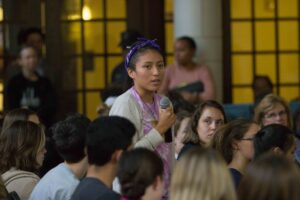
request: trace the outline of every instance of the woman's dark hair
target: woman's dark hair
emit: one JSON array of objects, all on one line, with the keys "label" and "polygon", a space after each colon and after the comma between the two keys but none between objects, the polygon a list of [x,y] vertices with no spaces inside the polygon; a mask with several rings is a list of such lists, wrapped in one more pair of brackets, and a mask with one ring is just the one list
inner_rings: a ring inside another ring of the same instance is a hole
[{"label": "woman's dark hair", "polygon": [[269,200],[298,200],[300,196],[300,192],[299,188],[300,182],[300,177],[299,170],[295,164],[282,155],[278,155],[270,153],[267,153],[251,163],[245,175],[242,179],[238,189],[238,193],[239,199],[248,200],[258,200],[262,199]]},{"label": "woman's dark hair", "polygon": [[163,54],[161,50],[160,51],[160,47],[156,42],[156,40],[151,40],[144,38],[138,38],[138,41],[136,42],[131,46],[129,51],[127,55],[126,54],[125,68],[129,68],[130,69],[135,70],[135,66],[138,59],[140,55],[144,53],[149,50],[152,50],[158,52],[163,58]]},{"label": "woman's dark hair", "polygon": [[227,123],[227,120],[225,112],[223,106],[216,101],[212,100],[209,100],[202,102],[198,107],[193,114],[189,124],[187,133],[183,139],[183,143],[190,143],[198,144],[201,142],[197,132],[197,128],[199,120],[202,115],[203,111],[207,108],[214,108],[219,110],[222,114],[224,118],[224,123]]},{"label": "woman's dark hair", "polygon": [[40,166],[37,162],[37,155],[39,151],[43,148],[45,141],[45,136],[42,128],[38,125],[32,122],[28,121],[15,121],[12,125],[2,132],[0,136],[0,172],[1,174],[7,171],[12,167],[25,171],[36,172]]},{"label": "woman's dark hair", "polygon": [[253,143],[254,143],[255,154],[255,158],[256,158],[274,148],[275,147],[279,147],[285,154],[289,150],[290,150],[293,145],[295,145],[295,139],[293,133],[288,127],[278,124],[272,124],[262,128],[259,132],[255,135]]},{"label": "woman's dark hair", "polygon": [[174,126],[174,136],[176,137],[182,121],[186,118],[189,118],[193,115],[189,112],[184,110],[180,111],[176,114],[176,120]]},{"label": "woman's dark hair", "polygon": [[35,112],[25,108],[18,108],[10,111],[5,115],[2,127],[2,131],[3,131],[9,127],[14,122],[19,120],[23,121],[27,121],[31,115],[38,115]]},{"label": "woman's dark hair", "polygon": [[130,199],[138,200],[143,196],[145,192],[147,187],[154,183],[157,177],[158,176],[162,177],[164,168],[163,167],[163,163],[159,156],[153,152],[147,149],[141,148],[136,148],[123,154],[120,160],[118,169],[117,176],[120,182],[122,195]]},{"label": "woman's dark hair", "polygon": [[213,139],[212,147],[220,152],[223,157],[228,164],[232,161],[234,152],[233,143],[236,140],[241,140],[249,129],[252,124],[256,124],[254,121],[245,119],[237,119],[226,124],[219,128],[216,132]]},{"label": "woman's dark hair", "polygon": [[191,37],[187,36],[184,36],[177,38],[177,41],[186,41],[191,49],[196,49],[197,47],[195,40]]}]

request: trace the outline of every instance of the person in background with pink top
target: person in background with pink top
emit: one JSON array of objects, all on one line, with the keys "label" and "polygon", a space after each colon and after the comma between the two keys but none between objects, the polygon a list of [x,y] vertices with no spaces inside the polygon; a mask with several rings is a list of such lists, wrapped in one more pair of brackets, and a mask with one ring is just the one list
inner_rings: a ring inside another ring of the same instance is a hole
[{"label": "person in background with pink top", "polygon": [[184,99],[194,104],[207,100],[215,100],[215,87],[213,78],[211,73],[208,67],[204,65],[196,64],[193,60],[196,50],[196,44],[193,38],[186,36],[184,36],[177,39],[175,43],[175,53],[174,51],[175,59],[175,63],[167,67],[165,74],[164,79],[158,93],[165,94],[169,91],[198,81],[202,82],[204,87],[204,91],[199,93],[197,92],[181,91],[180,93]]}]

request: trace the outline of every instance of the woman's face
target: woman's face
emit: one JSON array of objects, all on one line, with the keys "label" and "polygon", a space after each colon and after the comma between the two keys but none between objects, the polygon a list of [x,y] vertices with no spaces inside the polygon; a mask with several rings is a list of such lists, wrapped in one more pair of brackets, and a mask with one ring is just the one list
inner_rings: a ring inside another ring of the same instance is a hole
[{"label": "woman's face", "polygon": [[36,160],[37,160],[38,165],[41,166],[43,165],[44,157],[45,153],[47,152],[45,146],[45,141],[43,141],[43,145],[42,143],[38,151]]},{"label": "woman's face", "polygon": [[255,136],[259,130],[260,128],[258,124],[254,123],[252,124],[251,124],[248,130],[245,134],[242,139],[237,141],[236,146],[237,144],[237,149],[241,155],[249,161],[253,159],[254,155],[254,151],[253,140]]},{"label": "woman's face", "polygon": [[20,64],[24,70],[33,72],[34,71],[35,71],[38,65],[38,58],[36,50],[30,47],[23,49],[20,53],[20,58],[19,60]]},{"label": "woman's face", "polygon": [[130,69],[128,69],[128,73],[130,77],[134,80],[134,84],[137,90],[143,92],[154,92],[158,90],[161,84],[164,74],[165,69],[164,64],[164,62],[162,56],[157,51],[151,50],[147,50],[147,51],[139,55],[135,65],[135,69],[134,70]]},{"label": "woman's face", "polygon": [[183,141],[183,139],[186,133],[187,126],[190,120],[190,118],[184,118],[181,122],[175,138],[174,140],[175,150],[176,153],[179,153],[183,146],[184,146]]},{"label": "woman's face", "polygon": [[265,114],[262,121],[264,127],[265,126],[272,124],[280,124],[286,126],[288,126],[288,119],[287,112],[285,108],[282,104],[278,103],[276,103],[272,109],[265,113]]},{"label": "woman's face", "polygon": [[190,47],[187,41],[183,40],[179,40],[175,42],[175,50],[174,52],[176,61],[181,65],[185,65],[191,62],[192,62],[195,52],[195,50]]},{"label": "woman's face", "polygon": [[209,144],[213,137],[217,128],[224,124],[224,117],[222,113],[219,109],[212,107],[205,107],[198,121],[197,131],[200,141],[204,143],[205,145],[209,145]]}]

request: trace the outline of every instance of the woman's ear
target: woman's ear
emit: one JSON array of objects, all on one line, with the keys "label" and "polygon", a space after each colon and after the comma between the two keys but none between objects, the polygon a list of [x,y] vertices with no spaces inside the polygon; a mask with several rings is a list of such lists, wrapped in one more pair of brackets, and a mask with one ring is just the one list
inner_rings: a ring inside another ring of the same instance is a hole
[{"label": "woman's ear", "polygon": [[123,151],[124,150],[119,150],[121,149],[117,150],[112,154],[111,160],[117,163],[118,163],[118,162],[120,159],[122,155]]},{"label": "woman's ear", "polygon": [[135,70],[134,70],[130,68],[127,69],[128,76],[134,80],[135,78],[136,73]]},{"label": "woman's ear", "polygon": [[156,190],[159,188],[160,188],[163,183],[162,177],[158,176],[156,176],[156,177],[153,184],[153,189]]},{"label": "woman's ear", "polygon": [[237,140],[233,140],[231,146],[233,151],[234,150],[235,151],[239,150],[238,140],[237,142]]}]

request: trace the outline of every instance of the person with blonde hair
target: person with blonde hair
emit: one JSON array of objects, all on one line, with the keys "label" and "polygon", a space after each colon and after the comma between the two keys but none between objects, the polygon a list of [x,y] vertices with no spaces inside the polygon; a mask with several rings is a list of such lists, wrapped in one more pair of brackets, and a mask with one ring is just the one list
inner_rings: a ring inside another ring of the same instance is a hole
[{"label": "person with blonde hair", "polygon": [[268,94],[261,100],[255,108],[254,119],[261,127],[271,124],[280,124],[286,126],[290,128],[292,127],[292,123],[290,115],[290,111],[288,106],[284,99],[277,95],[273,94]]},{"label": "person with blonde hair", "polygon": [[183,159],[179,160],[174,169],[171,181],[170,196],[170,200],[235,200],[236,198],[235,190],[233,184],[232,178],[231,178],[228,170],[226,164],[218,152],[212,149],[208,148],[195,147],[187,152],[182,158]]},{"label": "person with blonde hair", "polygon": [[298,200],[300,196],[300,192],[299,188],[300,182],[300,174],[299,170],[294,163],[290,162],[285,156],[281,155],[276,155],[271,153],[267,153],[251,163],[246,174],[242,180],[238,192],[238,196],[240,200]]}]

